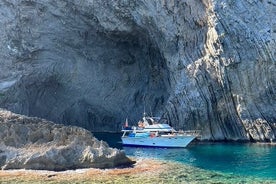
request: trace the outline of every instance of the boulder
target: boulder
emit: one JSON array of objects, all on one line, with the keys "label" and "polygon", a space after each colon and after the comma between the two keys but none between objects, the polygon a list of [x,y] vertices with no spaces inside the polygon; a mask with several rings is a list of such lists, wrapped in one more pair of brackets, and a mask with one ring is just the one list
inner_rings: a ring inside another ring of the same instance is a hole
[{"label": "boulder", "polygon": [[97,140],[89,131],[79,127],[73,126],[66,126],[59,124],[55,124],[40,118],[28,117],[12,113],[12,112],[0,109],[0,165],[1,169],[25,169],[48,170],[53,170],[58,171],[63,170],[83,168],[110,168],[126,166],[130,166],[135,162],[126,157],[123,151],[114,148],[110,148],[106,142]]}]

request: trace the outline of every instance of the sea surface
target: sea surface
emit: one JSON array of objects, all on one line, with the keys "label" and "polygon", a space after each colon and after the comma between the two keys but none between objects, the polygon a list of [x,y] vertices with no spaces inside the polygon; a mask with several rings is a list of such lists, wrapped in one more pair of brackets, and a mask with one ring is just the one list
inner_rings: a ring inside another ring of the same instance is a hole
[{"label": "sea surface", "polygon": [[215,172],[241,178],[251,177],[254,181],[255,177],[259,181],[271,181],[276,183],[276,145],[253,143],[235,143],[231,142],[209,143],[193,143],[185,148],[171,149],[173,148],[154,148],[132,147],[123,147],[120,138],[121,134],[107,133],[93,133],[98,139],[106,141],[111,147],[114,147],[125,150],[126,155],[138,158],[150,158],[176,162],[204,170],[207,172]]}]

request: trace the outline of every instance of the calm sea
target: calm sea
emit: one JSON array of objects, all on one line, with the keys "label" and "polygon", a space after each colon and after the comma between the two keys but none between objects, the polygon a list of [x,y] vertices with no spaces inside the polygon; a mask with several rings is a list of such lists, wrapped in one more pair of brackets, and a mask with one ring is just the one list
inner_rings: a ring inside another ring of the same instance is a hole
[{"label": "calm sea", "polygon": [[236,175],[240,177],[255,177],[261,179],[269,179],[276,182],[276,146],[252,143],[196,143],[190,144],[187,148],[179,149],[150,148],[122,147],[120,138],[120,134],[104,133],[93,133],[97,138],[105,141],[112,147],[123,149],[128,156],[160,159],[170,161],[175,161],[209,171],[213,171],[227,174]]}]

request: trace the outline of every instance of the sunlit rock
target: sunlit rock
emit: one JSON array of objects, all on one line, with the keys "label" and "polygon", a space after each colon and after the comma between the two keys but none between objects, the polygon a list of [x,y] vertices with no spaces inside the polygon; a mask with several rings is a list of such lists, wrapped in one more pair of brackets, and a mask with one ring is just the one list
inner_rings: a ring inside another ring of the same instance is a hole
[{"label": "sunlit rock", "polygon": [[39,118],[32,118],[16,114],[0,109],[0,165],[1,169],[28,169],[51,170],[64,170],[82,168],[111,168],[132,165],[134,162],[127,158],[123,152],[117,149],[111,148],[104,142],[98,140],[88,131],[80,127],[59,125]]}]

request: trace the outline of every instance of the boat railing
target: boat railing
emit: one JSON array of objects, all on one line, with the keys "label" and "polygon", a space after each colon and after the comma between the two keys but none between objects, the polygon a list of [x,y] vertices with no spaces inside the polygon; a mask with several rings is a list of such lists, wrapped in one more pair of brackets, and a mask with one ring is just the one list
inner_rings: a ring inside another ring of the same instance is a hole
[{"label": "boat railing", "polygon": [[184,130],[180,130],[176,133],[187,135],[193,135],[198,137],[199,136],[200,136],[201,131],[199,130],[188,130],[182,131]]}]

